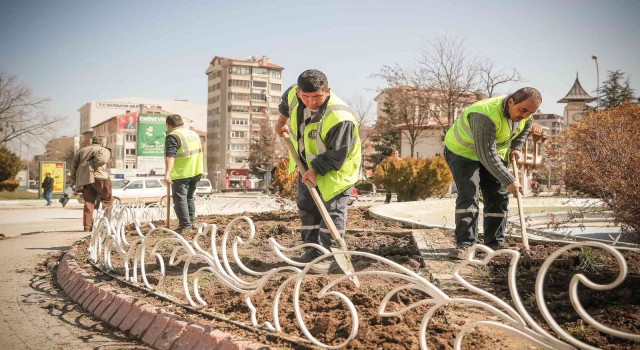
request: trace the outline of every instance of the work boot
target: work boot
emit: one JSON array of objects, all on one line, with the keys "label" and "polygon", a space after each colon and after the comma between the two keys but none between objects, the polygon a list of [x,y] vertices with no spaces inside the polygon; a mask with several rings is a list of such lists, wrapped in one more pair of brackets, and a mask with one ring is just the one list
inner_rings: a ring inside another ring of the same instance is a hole
[{"label": "work boot", "polygon": [[192,226],[188,226],[184,227],[180,227],[175,230],[174,231],[178,234],[183,235],[187,233],[190,233],[193,228]]},{"label": "work boot", "polygon": [[459,246],[449,252],[448,254],[449,258],[450,258],[454,260],[466,260],[470,252],[470,246]]},{"label": "work boot", "polygon": [[495,241],[487,244],[485,245],[487,246],[493,250],[507,249],[509,248],[507,244],[504,242]]},{"label": "work boot", "polygon": [[317,249],[313,248],[306,247],[305,249],[304,247],[304,251],[300,257],[293,259],[296,261],[302,263],[306,263],[310,262],[315,259],[321,255],[323,255]]}]

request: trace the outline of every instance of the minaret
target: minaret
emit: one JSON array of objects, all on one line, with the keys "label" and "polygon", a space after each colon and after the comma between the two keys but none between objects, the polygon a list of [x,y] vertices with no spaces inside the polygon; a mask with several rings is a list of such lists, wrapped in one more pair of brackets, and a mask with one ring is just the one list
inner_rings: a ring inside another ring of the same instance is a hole
[{"label": "minaret", "polygon": [[572,87],[565,97],[558,101],[558,103],[566,103],[563,116],[565,126],[569,126],[577,123],[581,121],[583,116],[582,114],[586,104],[597,99],[591,96],[584,90],[579,81],[577,72],[575,81]]}]

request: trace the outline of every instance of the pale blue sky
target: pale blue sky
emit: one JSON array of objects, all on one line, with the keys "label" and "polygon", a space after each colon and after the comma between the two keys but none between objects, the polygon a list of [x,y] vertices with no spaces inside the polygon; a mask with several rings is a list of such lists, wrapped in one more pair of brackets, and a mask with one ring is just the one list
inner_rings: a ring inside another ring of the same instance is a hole
[{"label": "pale blue sky", "polygon": [[90,100],[136,96],[161,99],[181,98],[205,105],[207,92],[205,70],[215,55],[237,58],[267,55],[274,63],[284,67],[284,86],[292,84],[299,73],[308,68],[316,68],[326,72],[334,92],[346,100],[358,94],[371,100],[383,82],[369,77],[386,64],[412,65],[416,62],[418,50],[425,42],[444,35],[464,37],[469,56],[490,56],[500,67],[516,67],[527,80],[526,85],[537,87],[543,94],[542,112],[562,114],[563,105],[555,103],[568,92],[578,70],[583,87],[595,96],[596,72],[592,54],[599,56],[601,82],[605,79],[607,70],[625,71],[637,96],[640,92],[640,1],[441,1],[228,1],[120,1],[4,0],[0,6],[0,70],[18,77],[19,81],[31,87],[35,96],[52,98],[48,109],[53,114],[68,117],[68,122],[56,135],[75,135],[78,129],[78,108]]}]

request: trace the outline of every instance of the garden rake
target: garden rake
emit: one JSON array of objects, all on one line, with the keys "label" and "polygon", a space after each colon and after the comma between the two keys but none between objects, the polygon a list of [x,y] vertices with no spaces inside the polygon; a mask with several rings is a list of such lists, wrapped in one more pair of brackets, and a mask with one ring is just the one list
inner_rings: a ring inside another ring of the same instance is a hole
[{"label": "garden rake", "polygon": [[[311,194],[315,204],[320,212],[323,219],[335,242],[330,248],[333,253],[335,253],[334,257],[338,265],[354,284],[358,289],[360,285],[351,261],[351,256],[347,253],[348,249],[344,240],[339,233],[320,196],[314,185],[310,181],[306,180],[305,184]],[[285,133],[282,135],[285,139],[285,143],[293,160],[295,161],[297,169],[301,176],[305,173],[304,166],[297,153],[292,143],[288,134]]]}]

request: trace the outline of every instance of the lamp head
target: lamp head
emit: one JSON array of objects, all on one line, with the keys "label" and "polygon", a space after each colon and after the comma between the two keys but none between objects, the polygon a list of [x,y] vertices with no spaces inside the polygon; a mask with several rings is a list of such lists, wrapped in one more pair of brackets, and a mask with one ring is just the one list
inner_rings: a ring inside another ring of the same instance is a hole
[{"label": "lamp head", "polygon": [[592,59],[597,60],[598,57],[596,55],[592,55]]}]

